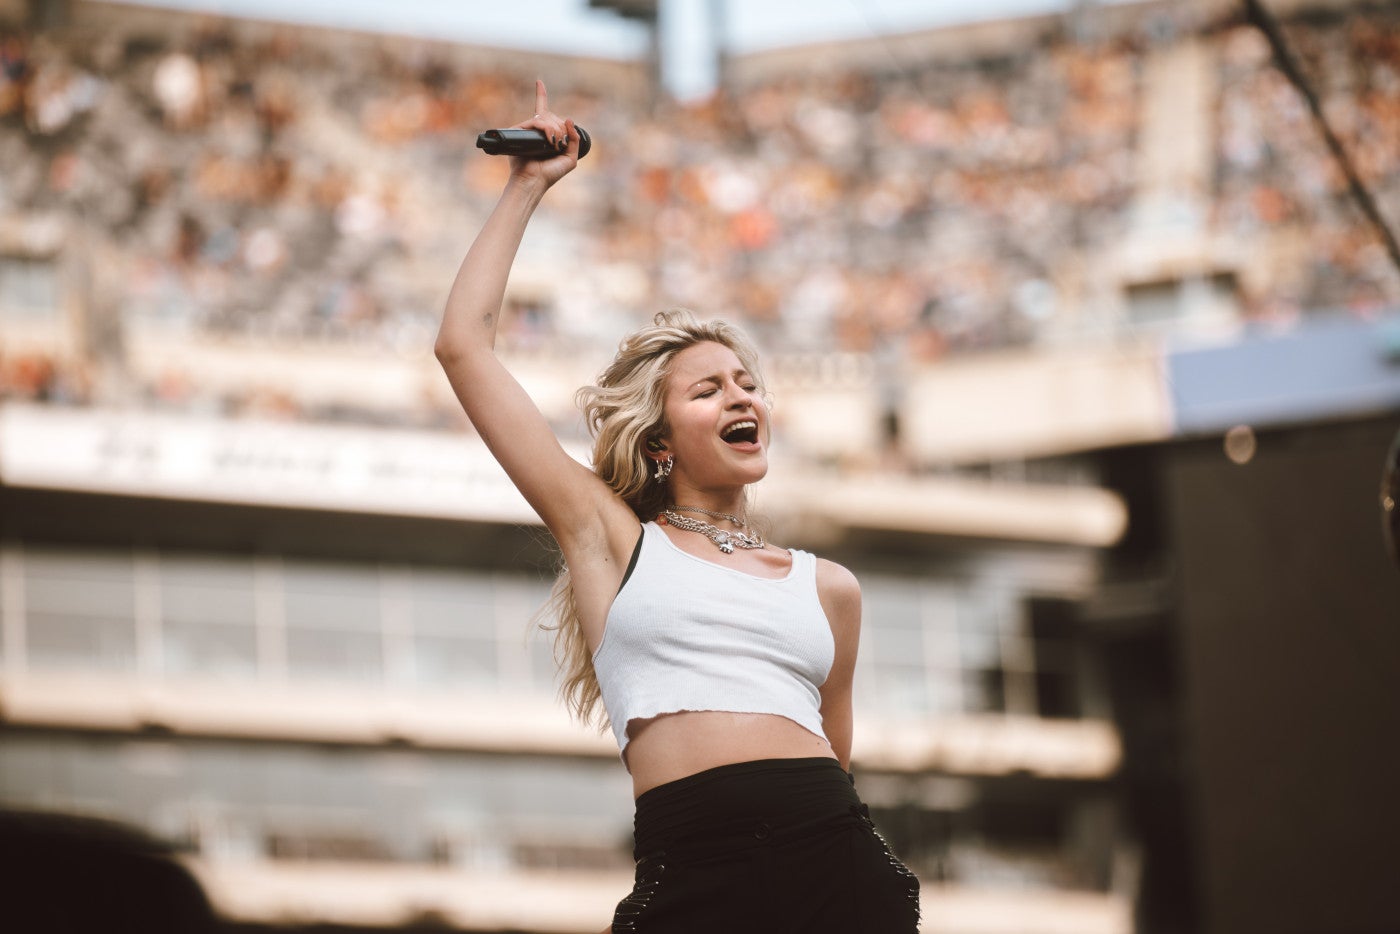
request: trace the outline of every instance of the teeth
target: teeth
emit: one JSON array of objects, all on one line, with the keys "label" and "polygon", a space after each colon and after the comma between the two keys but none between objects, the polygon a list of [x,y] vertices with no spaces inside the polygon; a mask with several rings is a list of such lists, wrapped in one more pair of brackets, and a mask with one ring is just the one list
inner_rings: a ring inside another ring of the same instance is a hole
[{"label": "teeth", "polygon": [[756,421],[742,421],[729,426],[723,433],[723,437],[729,437],[739,431],[749,429],[757,429]]}]

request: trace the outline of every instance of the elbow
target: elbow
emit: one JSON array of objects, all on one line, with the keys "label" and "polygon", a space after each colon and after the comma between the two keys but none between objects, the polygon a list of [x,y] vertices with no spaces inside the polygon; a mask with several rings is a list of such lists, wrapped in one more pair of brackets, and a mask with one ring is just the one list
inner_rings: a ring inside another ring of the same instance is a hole
[{"label": "elbow", "polygon": [[434,355],[441,365],[446,365],[461,357],[461,348],[453,342],[439,335],[433,347]]},{"label": "elbow", "polygon": [[451,330],[444,328],[439,331],[434,344],[434,355],[441,364],[457,363],[468,357],[484,351],[490,353],[492,349],[490,343],[484,343],[469,333],[462,333],[461,329]]}]

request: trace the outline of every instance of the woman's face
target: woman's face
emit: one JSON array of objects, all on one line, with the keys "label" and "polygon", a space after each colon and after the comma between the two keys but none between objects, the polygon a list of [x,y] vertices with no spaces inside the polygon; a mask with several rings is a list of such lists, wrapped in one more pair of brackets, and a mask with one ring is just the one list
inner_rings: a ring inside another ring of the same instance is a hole
[{"label": "woman's face", "polygon": [[712,341],[693,344],[675,355],[667,382],[665,408],[670,433],[662,439],[667,449],[663,452],[649,452],[653,458],[669,453],[675,456],[673,472],[668,482],[678,494],[684,488],[699,490],[726,489],[758,481],[766,474],[769,433],[769,413],[756,382],[730,348]]}]

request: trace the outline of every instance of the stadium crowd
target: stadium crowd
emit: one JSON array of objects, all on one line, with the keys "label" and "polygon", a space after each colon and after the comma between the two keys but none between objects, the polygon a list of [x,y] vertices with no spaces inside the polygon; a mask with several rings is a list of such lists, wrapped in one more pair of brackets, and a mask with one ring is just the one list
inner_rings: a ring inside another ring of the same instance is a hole
[{"label": "stadium crowd", "polygon": [[[1360,211],[1303,98],[1276,66],[1266,39],[1255,27],[1240,23],[1218,33],[1218,143],[1214,211],[1218,228],[1254,242],[1274,241],[1278,261],[1266,288],[1251,297],[1252,313],[1265,317],[1293,317],[1301,312],[1340,309],[1366,314],[1400,301],[1395,270],[1381,242]],[[1377,200],[1380,212],[1394,224],[1400,217],[1400,3],[1302,12],[1285,23],[1285,34],[1358,173]]]},{"label": "stadium crowd", "polygon": [[[1058,283],[1123,238],[1133,218],[1143,56],[1171,30],[1092,38],[1050,22],[1039,41],[998,54],[813,69],[756,80],[697,104],[652,103],[641,83],[625,94],[578,71],[551,93],[600,143],[552,203],[524,248],[502,343],[511,349],[608,344],[656,308],[679,304],[738,319],[766,346],[797,350],[939,355],[1029,342],[1056,313]],[[214,18],[184,32],[0,33],[0,217],[60,216],[93,257],[91,306],[130,336],[147,330],[248,340],[348,343],[409,355],[430,346],[443,296],[463,249],[498,193],[505,166],[471,148],[476,131],[516,121],[533,74],[475,65],[428,42],[335,40],[304,29],[251,37]],[[1268,242],[1281,258],[1275,275],[1247,296],[1246,313],[1268,317],[1321,308],[1369,309],[1400,298],[1394,272],[1355,209],[1298,95],[1270,63],[1268,47],[1250,27],[1219,25],[1207,33],[1218,64],[1216,176],[1208,201],[1214,230]],[[1400,192],[1400,5],[1294,16],[1288,26],[1362,172],[1392,209]],[[84,399],[94,380],[60,374],[52,360],[0,360],[0,393],[19,397]],[[177,405],[190,381],[170,378],[144,391]]]}]

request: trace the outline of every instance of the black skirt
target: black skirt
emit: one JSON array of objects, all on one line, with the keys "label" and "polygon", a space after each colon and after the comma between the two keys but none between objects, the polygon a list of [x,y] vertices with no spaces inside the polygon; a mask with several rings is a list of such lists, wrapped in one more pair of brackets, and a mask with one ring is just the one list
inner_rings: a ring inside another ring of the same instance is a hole
[{"label": "black skirt", "polygon": [[649,790],[636,799],[635,834],[635,888],[618,904],[612,923],[613,934],[712,934],[716,932],[779,934],[909,934],[919,929],[919,883],[876,831],[845,771],[831,758],[763,759],[718,767]]}]

